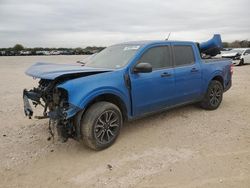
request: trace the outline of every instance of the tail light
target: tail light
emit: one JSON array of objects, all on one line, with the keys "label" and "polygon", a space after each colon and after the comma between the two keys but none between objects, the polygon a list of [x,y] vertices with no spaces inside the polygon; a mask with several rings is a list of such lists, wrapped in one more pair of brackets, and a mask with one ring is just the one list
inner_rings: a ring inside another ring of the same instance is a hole
[{"label": "tail light", "polygon": [[230,72],[232,76],[233,73],[233,64],[231,64],[230,67]]}]

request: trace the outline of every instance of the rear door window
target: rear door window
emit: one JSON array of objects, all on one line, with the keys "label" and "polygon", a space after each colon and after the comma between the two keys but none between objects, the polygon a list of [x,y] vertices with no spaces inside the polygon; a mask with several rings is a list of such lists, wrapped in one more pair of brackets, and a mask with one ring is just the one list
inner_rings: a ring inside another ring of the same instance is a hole
[{"label": "rear door window", "polygon": [[171,67],[172,66],[171,61],[170,54],[170,50],[169,46],[159,46],[157,47],[153,47],[146,51],[141,57],[139,61],[139,62],[150,63],[152,66],[153,70],[155,69],[159,69]]},{"label": "rear door window", "polygon": [[194,64],[195,60],[195,59],[192,46],[188,45],[174,45],[173,48],[173,54],[175,62],[175,66],[182,66]]}]

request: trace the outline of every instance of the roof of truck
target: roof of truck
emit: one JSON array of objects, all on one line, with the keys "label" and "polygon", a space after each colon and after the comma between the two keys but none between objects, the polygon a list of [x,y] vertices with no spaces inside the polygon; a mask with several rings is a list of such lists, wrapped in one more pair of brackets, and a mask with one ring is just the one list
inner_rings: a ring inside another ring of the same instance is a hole
[{"label": "roof of truck", "polygon": [[157,43],[155,44],[164,43],[176,42],[179,43],[177,42],[184,43],[193,43],[195,42],[187,41],[181,41],[165,40],[144,40],[142,41],[132,41],[121,43],[120,44],[135,45],[145,45],[152,44]]}]

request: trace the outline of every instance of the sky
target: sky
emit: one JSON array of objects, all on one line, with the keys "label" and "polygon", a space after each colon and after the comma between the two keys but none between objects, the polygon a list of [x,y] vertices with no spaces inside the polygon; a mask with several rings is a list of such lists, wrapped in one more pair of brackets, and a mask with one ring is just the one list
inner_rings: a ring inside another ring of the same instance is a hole
[{"label": "sky", "polygon": [[171,31],[170,40],[182,40],[195,41],[199,42],[208,40],[214,34],[220,33],[223,41],[230,42],[236,40],[250,40],[250,1],[248,0],[177,0],[0,0],[0,47],[11,47],[18,43],[22,44],[26,47],[74,47],[99,46],[108,46],[117,43],[129,41],[144,40],[164,40]]}]

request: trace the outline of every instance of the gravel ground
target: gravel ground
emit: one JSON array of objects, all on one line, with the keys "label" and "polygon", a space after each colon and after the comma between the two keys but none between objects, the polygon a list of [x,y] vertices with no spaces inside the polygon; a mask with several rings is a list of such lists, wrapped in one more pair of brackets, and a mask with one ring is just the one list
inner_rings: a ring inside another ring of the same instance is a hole
[{"label": "gravel ground", "polygon": [[232,187],[249,188],[250,180],[250,66],[234,67],[233,86],[225,95],[220,108],[215,111],[205,111],[193,105],[178,108],[139,120],[126,123],[117,141],[112,147],[100,152],[93,151],[72,140],[64,144],[51,141],[47,141],[48,134],[47,129],[48,124],[46,120],[30,120],[24,117],[22,106],[22,89],[36,86],[36,81],[24,75],[25,69],[35,62],[40,61],[68,63],[72,63],[83,58],[83,56],[38,56],[34,57],[0,57],[0,121],[0,187],[82,187],[186,187],[223,187],[228,188]]}]

